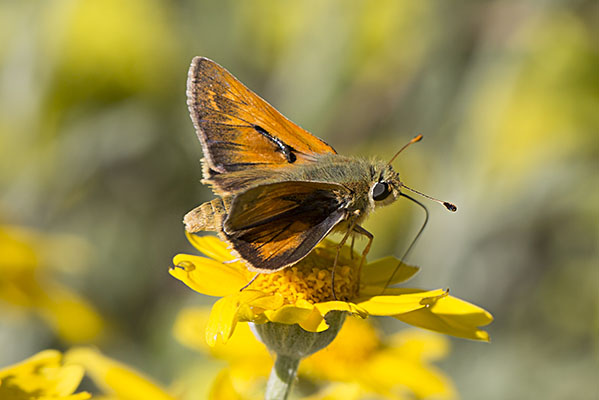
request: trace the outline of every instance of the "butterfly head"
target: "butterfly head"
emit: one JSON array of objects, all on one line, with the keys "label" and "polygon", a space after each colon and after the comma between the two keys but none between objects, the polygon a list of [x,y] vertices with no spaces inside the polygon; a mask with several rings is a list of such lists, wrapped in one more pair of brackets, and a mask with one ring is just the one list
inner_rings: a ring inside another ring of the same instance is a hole
[{"label": "butterfly head", "polygon": [[400,189],[403,185],[400,180],[398,173],[394,171],[391,165],[400,153],[410,145],[419,141],[422,139],[422,135],[418,135],[400,149],[391,159],[388,163],[380,165],[377,169],[379,171],[377,175],[378,179],[374,181],[370,189],[370,195],[371,203],[374,203],[374,207],[376,207],[389,204],[395,201],[401,194]]},{"label": "butterfly head", "polygon": [[375,208],[393,203],[401,194],[400,189],[402,186],[399,175],[390,165],[386,164],[375,177],[375,178],[371,185],[369,193],[371,201]]}]

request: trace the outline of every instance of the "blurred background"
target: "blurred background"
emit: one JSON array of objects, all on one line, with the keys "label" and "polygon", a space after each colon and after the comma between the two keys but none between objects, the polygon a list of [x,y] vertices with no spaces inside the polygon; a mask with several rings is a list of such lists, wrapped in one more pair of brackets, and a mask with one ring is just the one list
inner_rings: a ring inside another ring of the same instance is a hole
[{"label": "blurred background", "polygon": [[[455,215],[430,202],[431,222],[407,261],[423,268],[409,287],[450,288],[452,294],[488,309],[494,316],[489,344],[452,339],[452,353],[440,366],[454,381],[463,399],[597,399],[599,358],[599,174],[599,100],[598,3],[594,1],[325,1],[266,1],[67,0],[50,2],[2,1],[0,9],[0,254],[0,367],[21,360],[44,348],[65,349],[75,343],[93,343],[106,353],[143,371],[166,385],[192,369],[203,371],[208,382],[215,366],[178,344],[172,337],[173,320],[184,305],[212,303],[214,299],[198,295],[167,274],[174,254],[193,251],[183,235],[182,215],[213,195],[200,183],[202,154],[185,105],[186,72],[193,56],[202,55],[215,60],[295,122],[330,143],[340,154],[388,158],[413,136],[421,132],[425,139],[402,154],[395,164],[406,185],[459,205]],[[370,260],[385,255],[401,256],[423,220],[422,210],[405,200],[373,215],[365,227],[376,235]],[[399,321],[380,321],[388,333],[404,328]]]}]

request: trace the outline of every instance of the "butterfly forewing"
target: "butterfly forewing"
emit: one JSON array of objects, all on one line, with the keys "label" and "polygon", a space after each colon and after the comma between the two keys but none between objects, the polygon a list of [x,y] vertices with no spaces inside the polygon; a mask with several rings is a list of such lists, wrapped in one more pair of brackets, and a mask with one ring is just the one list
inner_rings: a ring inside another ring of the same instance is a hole
[{"label": "butterfly forewing", "polygon": [[335,150],[323,141],[288,120],[265,101],[248,89],[221,66],[205,58],[197,57],[192,61],[187,84],[188,107],[204,152],[204,182],[211,184],[215,193],[232,203],[212,218],[203,211],[212,209],[202,205],[199,213],[188,214],[187,227],[216,228],[251,269],[263,272],[272,272],[293,264],[304,257],[341,221],[347,217],[346,207],[350,197],[349,190],[340,184],[308,181],[283,181],[283,176],[293,176],[291,168],[306,167],[321,160],[323,155],[336,154]]},{"label": "butterfly forewing", "polygon": [[[206,58],[197,57],[193,60],[189,73],[187,87],[188,105],[198,136],[202,144],[207,164],[204,170],[205,180],[214,185],[217,192],[234,192],[259,183],[277,169],[295,164],[314,162],[319,154],[335,154],[335,149],[287,119],[266,102],[246,87],[221,66]],[[229,174],[234,181],[243,181],[244,185],[240,186],[226,182]],[[260,173],[246,172],[259,169]]]}]

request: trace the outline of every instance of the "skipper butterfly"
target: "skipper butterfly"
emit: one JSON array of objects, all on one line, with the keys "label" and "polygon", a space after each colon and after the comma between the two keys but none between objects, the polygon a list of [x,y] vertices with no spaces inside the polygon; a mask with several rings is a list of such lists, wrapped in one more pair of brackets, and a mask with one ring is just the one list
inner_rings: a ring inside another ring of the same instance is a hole
[{"label": "skipper butterfly", "polygon": [[[410,197],[400,192],[403,188],[422,194],[406,187],[391,164],[399,152],[389,162],[368,160],[340,155],[329,145],[287,119],[268,103],[250,90],[222,67],[207,58],[195,57],[190,67],[187,84],[187,104],[204,153],[202,182],[210,185],[218,197],[190,211],[184,218],[187,232],[194,233],[200,231],[217,231],[239,258],[246,262],[249,269],[261,273],[274,272],[293,265],[303,258],[332,231],[344,233],[339,249],[351,234],[363,235],[369,239],[362,255],[367,254],[374,236],[361,226],[362,221],[375,209],[394,202],[401,196]],[[451,211],[457,211],[453,204],[434,199]],[[400,150],[421,139],[420,134]]]}]

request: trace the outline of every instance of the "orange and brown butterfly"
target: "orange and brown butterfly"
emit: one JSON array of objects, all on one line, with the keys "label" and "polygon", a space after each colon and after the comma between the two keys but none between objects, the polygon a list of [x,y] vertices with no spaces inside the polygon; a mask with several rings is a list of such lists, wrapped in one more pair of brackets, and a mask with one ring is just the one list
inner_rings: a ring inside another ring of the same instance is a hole
[{"label": "orange and brown butterfly", "polygon": [[[369,241],[363,252],[368,252],[373,236],[360,225],[371,211],[393,202],[402,195],[400,189],[405,186],[391,166],[391,162],[374,161],[340,155],[329,145],[287,119],[268,103],[246,87],[221,66],[206,58],[195,57],[190,67],[187,85],[187,104],[204,153],[202,182],[211,185],[217,198],[190,211],[184,218],[187,232],[194,233],[200,231],[216,231],[230,246],[240,259],[244,260],[250,270],[262,273],[274,272],[293,265],[303,258],[333,230],[345,233],[341,244],[353,233],[367,236]],[[442,203],[454,212],[456,207],[449,203]],[[421,139],[419,135],[411,143]]]}]

